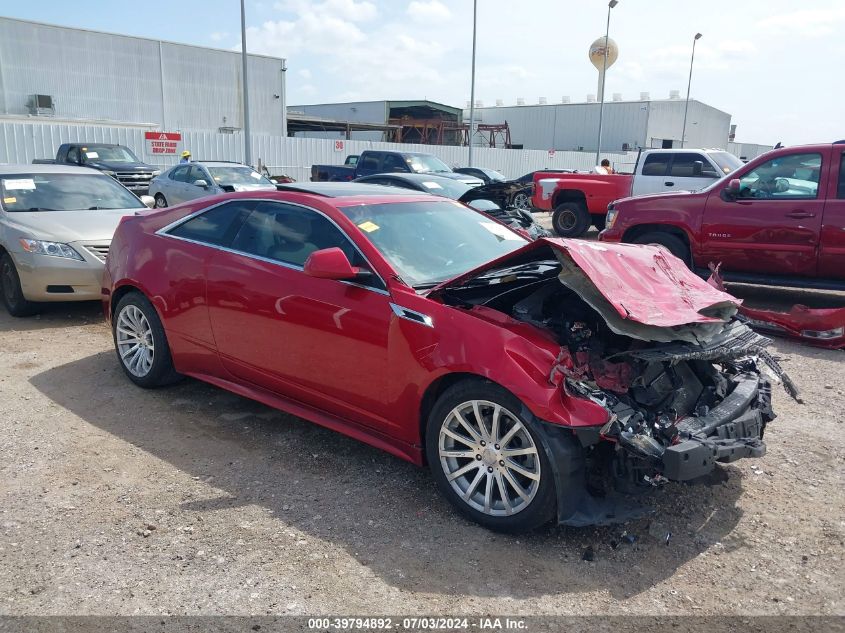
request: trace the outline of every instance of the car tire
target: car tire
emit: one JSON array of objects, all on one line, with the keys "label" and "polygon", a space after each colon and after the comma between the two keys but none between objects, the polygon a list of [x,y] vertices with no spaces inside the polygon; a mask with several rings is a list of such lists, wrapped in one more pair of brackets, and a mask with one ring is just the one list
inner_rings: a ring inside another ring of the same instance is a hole
[{"label": "car tire", "polygon": [[690,250],[686,243],[679,237],[670,233],[664,232],[656,231],[643,234],[635,238],[633,242],[637,244],[644,244],[661,246],[668,250],[671,254],[680,259],[689,267],[691,263]]},{"label": "car tire", "polygon": [[565,202],[555,207],[552,219],[552,225],[555,232],[558,236],[569,238],[577,238],[584,234],[588,229],[593,219],[584,205],[578,202]]},{"label": "car tire", "polygon": [[[505,389],[491,382],[479,379],[463,381],[449,388],[438,398],[427,420],[425,443],[428,463],[438,488],[461,515],[493,531],[512,533],[527,532],[548,523],[556,514],[556,504],[554,475],[536,424],[520,401]],[[498,409],[497,430],[493,429],[494,414]],[[507,451],[521,451],[520,455],[508,455]],[[458,414],[462,415],[469,428],[458,419]],[[523,492],[518,493],[514,481]]]},{"label": "car tire", "polygon": [[119,363],[130,380],[137,385],[144,388],[153,388],[167,385],[179,381],[182,377],[174,368],[167,338],[159,317],[151,302],[142,293],[133,291],[123,296],[113,311],[112,326],[114,344]]},{"label": "car tire", "polygon": [[524,192],[517,192],[513,197],[511,204],[516,208],[530,212],[532,210],[531,197],[528,193]]},{"label": "car tire", "polygon": [[154,196],[155,204],[155,208],[164,208],[168,206],[167,200],[162,193],[158,193]]},{"label": "car tire", "polygon": [[600,232],[606,228],[606,215],[592,214],[592,223],[595,228]]},{"label": "car tire", "polygon": [[0,294],[4,305],[11,316],[18,317],[32,316],[40,311],[40,304],[27,300],[24,296],[13,258],[6,252],[0,259]]}]

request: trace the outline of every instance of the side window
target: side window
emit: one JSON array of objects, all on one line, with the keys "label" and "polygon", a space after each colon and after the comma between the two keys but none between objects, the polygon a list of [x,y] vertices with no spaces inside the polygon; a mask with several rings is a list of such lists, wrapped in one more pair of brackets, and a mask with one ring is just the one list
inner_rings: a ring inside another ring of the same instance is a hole
[{"label": "side window", "polygon": [[[273,202],[262,202],[248,217],[232,242],[231,249],[302,268],[310,254],[317,250],[338,246],[347,256],[353,266],[367,266],[366,261],[346,235],[324,216],[316,212],[299,207]],[[381,281],[374,275],[369,284],[383,289]]]},{"label": "side window", "polygon": [[80,156],[78,147],[74,146],[69,149],[67,154],[66,161],[75,164],[79,163]]},{"label": "side window", "polygon": [[182,182],[186,182],[190,166],[180,166],[170,172],[169,178],[175,181]]},{"label": "side window", "polygon": [[840,199],[845,199],[845,152],[840,157],[840,167],[838,185],[838,192],[837,197]]},{"label": "side window", "polygon": [[784,199],[812,199],[817,197],[821,166],[821,155],[817,153],[781,155],[763,163],[740,178],[740,189],[738,197],[743,198]]},{"label": "side window", "polygon": [[705,156],[698,153],[675,153],[672,157],[672,162],[669,175],[675,177],[719,177]]},{"label": "side window", "polygon": [[382,171],[386,172],[401,171],[403,172],[407,170],[403,159],[397,155],[393,154],[389,154],[384,157],[382,167]]},{"label": "side window", "polygon": [[205,180],[209,184],[209,178],[202,168],[193,164],[189,169],[187,181],[192,184],[197,180]]},{"label": "side window", "polygon": [[360,160],[357,166],[361,172],[374,172],[378,171],[379,165],[379,161],[377,157],[373,155],[369,155]]},{"label": "side window", "polygon": [[258,203],[247,200],[236,200],[212,208],[171,229],[168,234],[178,237],[216,246],[228,246],[250,212]]},{"label": "side window", "polygon": [[665,154],[651,154],[647,156],[643,165],[642,172],[642,176],[665,176],[668,168],[669,157]]}]

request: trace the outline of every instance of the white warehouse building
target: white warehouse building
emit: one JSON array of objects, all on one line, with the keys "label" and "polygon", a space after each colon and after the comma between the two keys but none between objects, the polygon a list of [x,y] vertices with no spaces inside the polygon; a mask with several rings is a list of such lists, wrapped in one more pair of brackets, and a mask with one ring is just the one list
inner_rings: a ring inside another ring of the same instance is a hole
[{"label": "white warehouse building", "polygon": [[[194,46],[151,39],[58,26],[0,17],[0,122],[7,146],[0,151],[0,162],[30,160],[32,151],[49,158],[59,141],[90,141],[126,143],[141,156],[143,131],[195,132],[224,139],[216,144],[237,147],[243,145],[242,58],[239,52]],[[285,59],[249,54],[248,59],[250,126],[252,135],[286,136]]]},{"label": "white warehouse building", "polygon": [[[485,107],[475,108],[475,124],[509,124],[512,146],[528,149],[596,151],[600,104],[593,102]],[[602,151],[614,152],[644,148],[669,148],[681,146],[685,100],[677,98],[651,100],[644,93],[641,101],[605,101],[602,125]],[[731,115],[704,103],[690,99],[687,120],[685,146],[691,147],[728,148],[731,119]],[[469,121],[469,110],[464,110],[465,120]]]}]

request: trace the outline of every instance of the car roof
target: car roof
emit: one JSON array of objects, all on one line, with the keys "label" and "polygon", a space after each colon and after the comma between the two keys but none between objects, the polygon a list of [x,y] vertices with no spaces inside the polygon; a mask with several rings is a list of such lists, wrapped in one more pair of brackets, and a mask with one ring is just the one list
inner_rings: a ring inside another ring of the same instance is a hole
[{"label": "car roof", "polygon": [[461,183],[462,181],[437,174],[429,173],[418,173],[396,172],[391,173],[375,174],[361,177],[355,182],[360,182],[366,179],[372,179],[388,177],[414,182],[435,181],[447,181],[453,183]]},{"label": "car roof", "polygon": [[370,184],[363,182],[298,182],[292,183],[277,184],[277,190],[306,193],[328,198],[341,198],[367,196],[419,196],[421,192],[410,190],[404,190],[389,186]]},{"label": "car roof", "polygon": [[65,173],[85,175],[104,175],[101,171],[89,167],[85,167],[68,165],[46,164],[13,164],[11,165],[0,165],[0,176],[25,173],[30,174]]},{"label": "car roof", "polygon": [[190,164],[215,167],[245,167],[252,169],[247,165],[233,161],[195,161],[190,161]]}]

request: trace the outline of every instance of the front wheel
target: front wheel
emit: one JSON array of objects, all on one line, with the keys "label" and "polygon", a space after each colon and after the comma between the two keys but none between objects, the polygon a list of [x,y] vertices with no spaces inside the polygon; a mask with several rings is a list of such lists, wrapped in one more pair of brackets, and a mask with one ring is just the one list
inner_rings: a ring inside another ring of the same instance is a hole
[{"label": "front wheel", "polygon": [[167,201],[163,194],[159,193],[154,196],[155,202],[155,208],[163,208],[167,207]]},{"label": "front wheel", "polygon": [[2,290],[2,299],[5,306],[10,315],[16,317],[21,317],[30,316],[37,313],[40,310],[38,304],[27,300],[24,296],[17,271],[12,256],[7,253],[0,258],[0,290]]},{"label": "front wheel", "polygon": [[178,381],[181,377],[174,369],[169,346],[163,327],[156,311],[148,299],[139,292],[130,292],[120,299],[114,311],[113,324],[113,335],[116,352],[122,368],[131,381],[144,388],[153,388]]},{"label": "front wheel", "polygon": [[575,238],[579,237],[585,233],[589,227],[592,221],[591,216],[584,204],[577,202],[565,202],[555,207],[552,219],[552,223],[555,233],[562,237],[571,238]]},{"label": "front wheel", "polygon": [[606,228],[606,215],[592,214],[592,223],[595,228],[600,232]]},{"label": "front wheel", "polygon": [[520,192],[515,194],[512,201],[512,206],[513,206],[521,210],[529,211],[529,213],[532,209],[531,199],[530,195],[524,192]]},{"label": "front wheel", "polygon": [[490,382],[474,380],[460,383],[446,390],[434,406],[427,423],[426,438],[427,458],[438,488],[462,515],[492,530],[513,533],[525,532],[540,527],[554,517],[556,509],[554,476],[533,421],[519,413],[525,409],[520,401],[504,389]]}]

